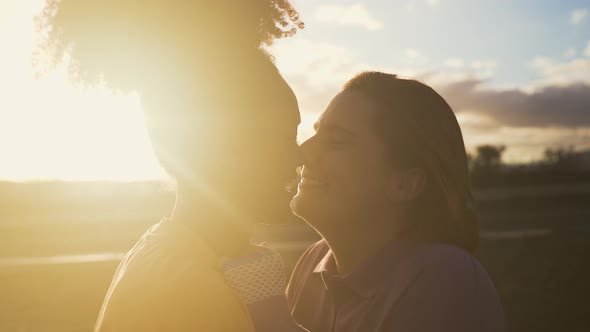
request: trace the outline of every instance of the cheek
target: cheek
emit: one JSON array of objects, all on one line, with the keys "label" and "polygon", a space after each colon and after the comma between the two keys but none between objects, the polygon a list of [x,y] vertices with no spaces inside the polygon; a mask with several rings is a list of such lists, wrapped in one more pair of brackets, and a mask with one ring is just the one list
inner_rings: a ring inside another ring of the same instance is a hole
[{"label": "cheek", "polygon": [[334,195],[351,204],[355,201],[362,202],[377,202],[387,195],[385,193],[387,181],[387,169],[382,158],[378,155],[366,150],[359,149],[339,156],[336,156],[327,162],[329,171],[330,183],[333,183],[330,189]]}]

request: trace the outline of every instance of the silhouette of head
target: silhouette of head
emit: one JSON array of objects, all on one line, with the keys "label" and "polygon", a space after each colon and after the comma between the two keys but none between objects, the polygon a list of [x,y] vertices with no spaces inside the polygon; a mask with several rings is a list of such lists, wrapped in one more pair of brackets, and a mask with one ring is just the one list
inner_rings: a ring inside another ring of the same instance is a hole
[{"label": "silhouette of head", "polygon": [[56,63],[70,56],[73,73],[80,81],[90,83],[103,80],[114,89],[122,91],[137,91],[141,97],[148,129],[154,150],[165,169],[177,179],[179,192],[194,195],[195,204],[216,202],[246,219],[261,221],[283,220],[289,214],[288,203],[291,197],[285,190],[286,183],[293,177],[299,160],[296,133],[299,117],[297,102],[292,91],[261,47],[277,38],[290,35],[303,26],[294,8],[285,0],[258,0],[254,1],[204,0],[187,1],[179,0],[103,0],[99,1],[63,0],[49,2],[38,20],[39,28],[46,33],[47,39],[43,47]]},{"label": "silhouette of head", "polygon": [[395,75],[378,72],[364,72],[351,79],[331,102],[316,124],[316,134],[301,146],[304,157],[303,179],[291,204],[294,211],[322,233],[336,233],[354,238],[355,232],[366,231],[379,216],[400,215],[394,227],[399,237],[449,243],[473,252],[478,244],[478,225],[471,192],[466,153],[460,128],[452,110],[442,97],[431,88],[414,80],[400,78]]}]

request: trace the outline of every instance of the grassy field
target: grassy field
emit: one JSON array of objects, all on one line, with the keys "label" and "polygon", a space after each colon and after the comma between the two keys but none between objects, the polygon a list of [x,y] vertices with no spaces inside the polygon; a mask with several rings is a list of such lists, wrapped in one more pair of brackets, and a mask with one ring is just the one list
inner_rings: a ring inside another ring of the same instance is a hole
[{"label": "grassy field", "polygon": [[[590,194],[585,190],[562,191],[550,189],[540,196],[538,189],[528,194],[507,195],[504,200],[501,192],[484,193],[480,203],[483,239],[477,257],[489,272],[501,296],[512,331],[590,331],[590,203]],[[91,222],[54,222],[61,217],[57,214],[47,220],[0,223],[0,331],[91,331],[96,315],[117,263],[113,261],[52,264],[7,264],[16,257],[92,254],[106,252],[122,252],[129,248],[149,224],[157,221],[163,205],[136,219],[124,215],[113,219],[113,211],[109,211],[109,221],[99,222],[96,214]],[[317,237],[300,221],[289,225],[262,228],[259,233],[260,238],[277,244],[288,264],[293,265],[305,243],[311,242]],[[519,230],[542,229],[547,232],[525,234]],[[67,215],[68,220],[75,220],[77,215]]]},{"label": "grassy field", "polygon": [[590,304],[588,300],[590,293],[590,267],[588,263],[590,256],[590,233],[570,233],[564,232],[545,237],[483,241],[477,257],[490,273],[500,295],[512,331],[590,331]]}]

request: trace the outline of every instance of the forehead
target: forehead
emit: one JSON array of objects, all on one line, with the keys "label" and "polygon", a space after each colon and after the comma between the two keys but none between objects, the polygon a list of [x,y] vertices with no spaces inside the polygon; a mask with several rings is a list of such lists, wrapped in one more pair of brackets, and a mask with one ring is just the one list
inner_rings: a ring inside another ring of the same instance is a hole
[{"label": "forehead", "polygon": [[276,94],[278,96],[272,96],[269,107],[271,115],[269,116],[272,118],[277,118],[278,121],[283,122],[289,125],[299,125],[301,120],[299,108],[296,96],[289,86],[285,82],[284,88]]},{"label": "forehead", "polygon": [[263,130],[267,132],[275,130],[290,131],[295,131],[300,122],[300,114],[297,100],[295,95],[287,83],[279,76],[280,81],[274,80],[272,85],[245,88],[240,98],[235,99],[230,107],[235,110],[229,117],[229,121],[242,130]]},{"label": "forehead", "polygon": [[274,121],[290,124],[294,123],[297,125],[300,121],[299,109],[297,99],[292,89],[274,66],[271,66],[272,71],[266,79],[262,79],[254,84],[261,84],[253,89],[256,91],[251,95],[255,98],[254,105],[258,104],[264,116]]},{"label": "forehead", "polygon": [[267,96],[268,100],[260,105],[259,106],[258,115],[250,119],[255,127],[272,128],[283,130],[295,131],[301,120],[298,104],[294,94],[293,94],[290,89],[288,94],[284,92],[279,96]]},{"label": "forehead", "polygon": [[[249,73],[248,78],[251,82],[252,86],[245,88],[253,99],[253,107],[259,107],[261,112],[263,122],[273,122],[275,125],[296,126],[300,123],[300,117],[297,99],[293,91],[289,85],[272,62],[268,61],[268,59],[264,59],[257,73]],[[253,82],[251,78],[256,78]]]},{"label": "forehead", "polygon": [[242,121],[238,124],[234,134],[239,136],[243,143],[248,144],[255,143],[273,146],[296,141],[299,122],[299,112],[297,107],[291,104],[281,103],[259,113],[261,115],[251,117]]},{"label": "forehead", "polygon": [[354,131],[368,130],[372,131],[375,117],[375,105],[369,98],[358,92],[352,91],[343,91],[334,97],[326,109],[321,115],[315,125],[316,129],[326,126],[333,126],[340,127]]}]

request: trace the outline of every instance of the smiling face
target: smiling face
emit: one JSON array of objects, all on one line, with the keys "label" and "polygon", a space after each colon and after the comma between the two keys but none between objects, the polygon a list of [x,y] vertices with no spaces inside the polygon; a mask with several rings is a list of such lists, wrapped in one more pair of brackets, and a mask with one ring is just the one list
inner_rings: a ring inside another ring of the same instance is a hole
[{"label": "smiling face", "polygon": [[303,218],[328,240],[338,238],[343,244],[354,243],[362,237],[371,241],[383,236],[400,237],[453,244],[472,252],[477,248],[479,231],[470,185],[466,154],[460,127],[452,110],[446,101],[430,87],[414,80],[399,78],[395,75],[379,72],[362,72],[346,83],[343,91],[334,98],[316,124],[316,134],[302,145],[304,160],[303,178],[291,205],[295,213]]},{"label": "smiling face", "polygon": [[351,91],[343,91],[335,97],[315,125],[316,134],[300,146],[304,157],[304,166],[297,194],[291,202],[292,210],[307,221],[321,233],[328,228],[343,227],[361,228],[362,225],[340,224],[344,220],[366,220],[372,218],[372,214],[376,214],[392,206],[388,195],[392,174],[392,168],[386,144],[375,134],[375,106],[370,99],[357,92]]}]

